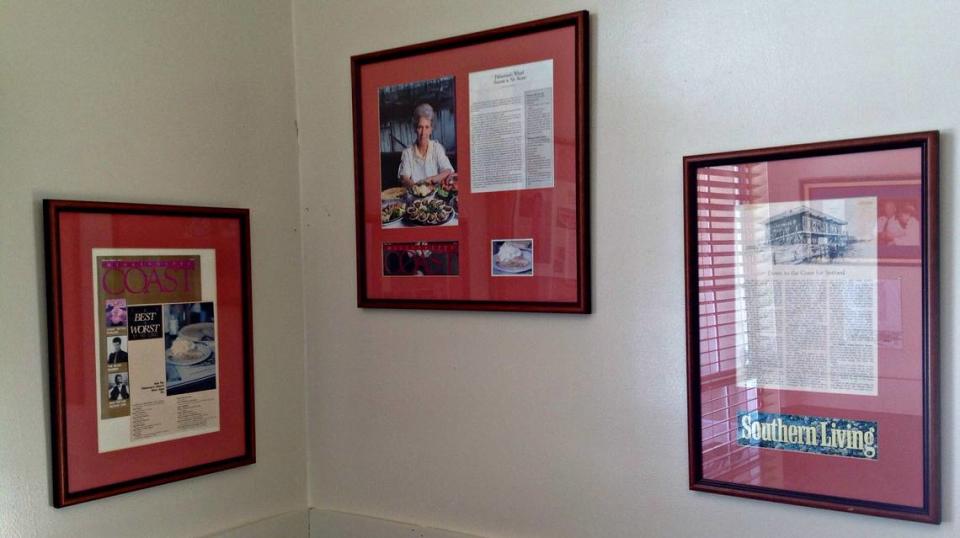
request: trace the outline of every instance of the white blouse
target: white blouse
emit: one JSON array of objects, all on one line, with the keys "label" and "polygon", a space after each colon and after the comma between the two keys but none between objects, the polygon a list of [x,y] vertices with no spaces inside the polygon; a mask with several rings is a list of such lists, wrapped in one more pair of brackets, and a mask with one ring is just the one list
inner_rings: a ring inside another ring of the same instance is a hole
[{"label": "white blouse", "polygon": [[442,145],[436,141],[430,139],[427,150],[426,155],[422,157],[417,153],[415,144],[403,150],[401,157],[401,161],[398,172],[398,177],[408,176],[415,182],[419,182],[444,170],[454,170],[449,160]]}]

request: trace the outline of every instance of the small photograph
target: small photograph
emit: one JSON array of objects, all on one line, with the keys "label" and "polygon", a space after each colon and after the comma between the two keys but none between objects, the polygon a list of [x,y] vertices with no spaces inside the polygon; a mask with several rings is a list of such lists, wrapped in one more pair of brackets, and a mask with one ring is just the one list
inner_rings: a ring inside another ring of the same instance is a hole
[{"label": "small photograph", "polygon": [[128,363],[127,344],[127,336],[114,336],[106,338],[106,349],[108,350],[107,361],[108,366],[114,366]]},{"label": "small photograph", "polygon": [[760,221],[756,242],[752,248],[766,252],[775,265],[809,265],[858,263],[871,261],[875,264],[877,246],[876,211],[876,200],[871,198],[852,198],[846,199],[808,201],[802,204],[769,204],[770,216]]},{"label": "small photograph", "polygon": [[917,205],[917,200],[912,198],[899,199],[891,198],[885,198],[880,203],[877,222],[877,239],[880,247],[895,246],[917,247],[921,244],[921,227]]},{"label": "small photograph", "polygon": [[128,400],[130,395],[129,391],[128,376],[128,372],[108,373],[108,397],[111,402]]},{"label": "small photograph", "polygon": [[[379,88],[380,143],[383,189],[400,186],[406,187],[423,182],[443,172],[454,173],[457,151],[455,109],[455,88],[454,77],[448,76],[435,79],[411,82]],[[435,185],[440,181],[431,181]]]},{"label": "small photograph", "polygon": [[459,275],[459,243],[455,241],[419,241],[421,242],[383,243],[383,276],[452,276]]},{"label": "small photograph", "polygon": [[456,167],[457,152],[454,89],[454,77],[447,77],[379,88],[381,173],[381,225],[385,228],[416,226],[457,226],[458,194]]},{"label": "small photograph", "polygon": [[505,239],[492,241],[491,260],[491,271],[493,276],[533,276],[533,262],[534,258],[533,239]]},{"label": "small photograph", "polygon": [[126,301],[122,298],[110,299],[106,300],[105,309],[105,314],[106,326],[109,328],[126,326],[128,321]]},{"label": "small photograph", "polygon": [[213,302],[167,304],[163,305],[164,335],[166,362],[166,395],[175,395],[210,390],[216,388],[216,328],[214,316],[215,306]]}]

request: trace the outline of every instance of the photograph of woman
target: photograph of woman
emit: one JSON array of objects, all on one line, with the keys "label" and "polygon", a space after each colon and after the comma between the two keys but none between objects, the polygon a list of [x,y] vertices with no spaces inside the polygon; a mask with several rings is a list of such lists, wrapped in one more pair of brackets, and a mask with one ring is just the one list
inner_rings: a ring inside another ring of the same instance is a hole
[{"label": "photograph of woman", "polygon": [[457,144],[456,137],[455,104],[455,78],[449,76],[434,79],[411,82],[383,87],[378,90],[379,101],[381,172],[381,190],[399,187],[408,189],[417,184],[438,185],[455,177]]}]

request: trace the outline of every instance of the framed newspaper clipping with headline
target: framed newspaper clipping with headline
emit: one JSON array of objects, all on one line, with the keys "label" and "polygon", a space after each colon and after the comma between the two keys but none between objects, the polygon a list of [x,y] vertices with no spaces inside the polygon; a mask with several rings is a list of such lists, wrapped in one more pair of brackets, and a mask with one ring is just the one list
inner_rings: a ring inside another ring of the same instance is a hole
[{"label": "framed newspaper clipping with headline", "polygon": [[684,157],[689,453],[690,489],[829,509],[931,523],[940,522],[939,459],[937,251],[938,131],[923,132]]},{"label": "framed newspaper clipping with headline", "polygon": [[172,206],[59,200],[44,200],[53,458],[53,505],[61,507],[255,462],[249,211],[244,209]]},{"label": "framed newspaper clipping with headline", "polygon": [[587,137],[588,13],[584,11],[351,57],[354,133],[358,307],[453,309],[578,313],[590,312]]}]

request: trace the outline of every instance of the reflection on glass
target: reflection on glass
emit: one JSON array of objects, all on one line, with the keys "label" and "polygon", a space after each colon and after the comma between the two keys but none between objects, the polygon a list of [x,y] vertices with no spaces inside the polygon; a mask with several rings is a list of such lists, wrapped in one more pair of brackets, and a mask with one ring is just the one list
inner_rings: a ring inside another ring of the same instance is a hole
[{"label": "reflection on glass", "polygon": [[923,452],[923,398],[921,324],[922,319],[920,258],[922,241],[920,148],[907,149],[771,161],[699,168],[697,175],[697,227],[702,475],[708,480],[912,506],[923,504],[923,461],[905,456]]}]

